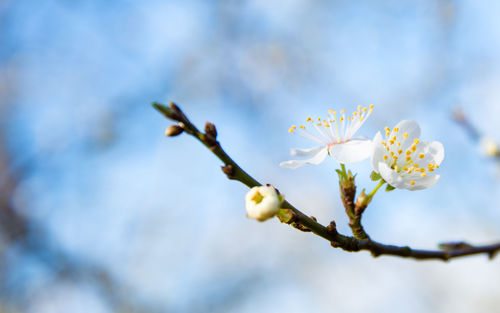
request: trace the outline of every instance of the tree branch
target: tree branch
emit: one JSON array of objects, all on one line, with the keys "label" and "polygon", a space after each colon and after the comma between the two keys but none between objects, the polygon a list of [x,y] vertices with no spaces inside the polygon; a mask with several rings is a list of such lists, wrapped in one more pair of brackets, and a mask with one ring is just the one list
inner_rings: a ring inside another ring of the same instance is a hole
[{"label": "tree branch", "polygon": [[[345,203],[347,211],[354,213],[353,218],[348,214],[351,222],[359,222],[358,226],[350,225],[356,237],[346,236],[338,233],[334,220],[326,227],[320,224],[313,218],[307,216],[288,202],[284,201],[278,217],[282,223],[286,223],[302,231],[307,230],[329,241],[333,247],[342,249],[349,252],[368,251],[375,257],[382,255],[389,255],[422,260],[441,260],[445,261],[460,257],[479,254],[487,254],[492,260],[500,250],[500,242],[491,245],[475,246],[463,242],[453,243],[445,243],[440,245],[441,250],[423,250],[413,249],[407,246],[386,245],[370,239],[360,224],[361,214],[355,214],[356,206],[354,201],[355,185],[351,203]],[[216,139],[217,133],[214,125],[207,122],[205,128],[205,133],[201,133],[189,120],[176,104],[170,102],[170,107],[165,106],[158,103],[153,103],[154,107],[166,117],[179,123],[175,127],[181,127],[182,131],[166,132],[170,136],[178,136],[184,131],[196,138],[221,160],[224,164],[222,169],[229,179],[236,180],[249,187],[260,186],[261,184],[247,173],[229,157]],[[341,194],[343,194],[341,181]]]}]

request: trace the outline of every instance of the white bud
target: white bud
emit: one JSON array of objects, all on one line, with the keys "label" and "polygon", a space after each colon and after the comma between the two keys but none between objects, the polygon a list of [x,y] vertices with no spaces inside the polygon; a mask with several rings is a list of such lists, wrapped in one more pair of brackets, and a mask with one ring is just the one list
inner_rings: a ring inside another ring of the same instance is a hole
[{"label": "white bud", "polygon": [[254,187],[245,195],[247,216],[251,218],[255,219],[259,221],[264,221],[275,216],[279,212],[281,200],[275,188],[268,186],[260,186],[258,187]]},{"label": "white bud", "polygon": [[498,144],[495,139],[494,139],[490,137],[481,137],[480,140],[480,144],[481,152],[487,156],[491,157],[495,157],[500,155],[500,149]]}]

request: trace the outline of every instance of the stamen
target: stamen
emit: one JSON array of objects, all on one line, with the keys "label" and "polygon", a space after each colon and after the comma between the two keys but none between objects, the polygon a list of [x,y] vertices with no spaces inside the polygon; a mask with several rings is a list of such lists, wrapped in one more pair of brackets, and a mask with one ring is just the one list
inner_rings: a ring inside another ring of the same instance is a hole
[{"label": "stamen", "polygon": [[410,183],[412,186],[416,184],[417,183],[413,180],[411,180]]}]

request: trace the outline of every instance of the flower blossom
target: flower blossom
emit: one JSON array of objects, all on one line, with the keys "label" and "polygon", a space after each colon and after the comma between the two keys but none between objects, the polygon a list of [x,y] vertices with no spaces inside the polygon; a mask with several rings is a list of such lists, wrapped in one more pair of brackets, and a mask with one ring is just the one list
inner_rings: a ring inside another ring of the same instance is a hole
[{"label": "flower blossom", "polygon": [[479,139],[479,143],[481,151],[485,156],[492,157],[496,157],[500,155],[500,149],[498,144],[495,139],[494,139],[490,137],[482,137]]},{"label": "flower blossom", "polygon": [[282,200],[278,194],[275,188],[271,186],[260,186],[251,188],[249,192],[245,196],[247,216],[251,218],[255,219],[259,221],[264,221],[276,215],[279,211]]},{"label": "flower blossom", "polygon": [[428,142],[419,140],[420,134],[420,128],[416,122],[412,120],[403,120],[396,125],[392,130],[386,126],[385,131],[385,140],[379,131],[373,139],[373,145],[372,164],[374,171],[380,175],[388,184],[396,188],[411,190],[419,190],[428,188],[435,184],[441,176],[429,174],[437,169],[444,158],[444,149],[442,144],[436,141]]},{"label": "flower blossom", "polygon": [[344,109],[338,115],[336,111],[330,110],[326,119],[319,118],[315,120],[309,117],[306,120],[315,131],[315,133],[308,130],[305,126],[301,125],[299,127],[293,126],[289,129],[289,133],[296,133],[305,138],[311,140],[321,145],[308,149],[291,149],[291,156],[310,157],[309,159],[301,160],[291,160],[280,163],[280,167],[295,169],[306,164],[319,164],[329,155],[339,162],[344,164],[358,162],[363,160],[369,157],[372,151],[372,147],[371,140],[362,138],[352,138],[373,111],[373,103],[369,108],[358,106],[357,111],[354,111],[352,116],[346,117]]}]

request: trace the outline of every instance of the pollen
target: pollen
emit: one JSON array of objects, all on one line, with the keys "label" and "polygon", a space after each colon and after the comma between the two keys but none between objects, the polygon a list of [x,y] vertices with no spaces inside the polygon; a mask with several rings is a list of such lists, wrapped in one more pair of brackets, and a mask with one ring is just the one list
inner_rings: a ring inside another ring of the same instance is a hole
[{"label": "pollen", "polygon": [[386,156],[385,154],[383,157],[384,160],[387,160],[388,158],[387,154]]},{"label": "pollen", "polygon": [[294,130],[295,132],[296,126],[291,126],[289,130],[287,131],[290,133],[292,133]]},{"label": "pollen", "polygon": [[426,177],[427,176],[424,172],[423,174],[422,172],[421,177]]},{"label": "pollen", "polygon": [[404,139],[407,139],[408,135],[408,134],[406,131],[403,135]]},{"label": "pollen", "polygon": [[398,126],[397,128],[396,126],[393,130],[393,132],[398,132],[399,130]]},{"label": "pollen", "polygon": [[419,143],[419,139],[414,139],[414,141],[413,141],[415,145]]},{"label": "pollen", "polygon": [[362,109],[361,105],[358,105],[357,108],[358,111],[361,111],[361,107]]},{"label": "pollen", "polygon": [[343,114],[346,112],[346,111],[344,109],[339,112]]},{"label": "pollen", "polygon": [[309,117],[305,120],[308,122],[312,121],[312,119],[313,118]]},{"label": "pollen", "polygon": [[390,132],[390,128],[386,126],[384,130],[387,132]]},{"label": "pollen", "polygon": [[419,153],[419,158],[422,159],[425,157],[425,154],[421,153],[420,155]]},{"label": "pollen", "polygon": [[410,161],[411,159],[410,155],[409,157],[408,155],[406,158],[406,161]]},{"label": "pollen", "polygon": [[406,155],[408,155],[409,156],[412,152],[408,150],[407,152],[406,150]]},{"label": "pollen", "polygon": [[329,113],[332,114],[333,114],[334,111],[331,109],[329,109]]},{"label": "pollen", "polygon": [[305,126],[301,125],[300,124],[299,128],[304,130],[305,128]]},{"label": "pollen", "polygon": [[399,153],[397,154],[402,154],[403,150],[401,149],[400,148],[397,152]]},{"label": "pollen", "polygon": [[416,184],[417,183],[413,180],[411,180],[410,183],[412,186]]},{"label": "pollen", "polygon": [[374,108],[374,104],[371,104],[369,107],[369,109],[373,109]]}]

